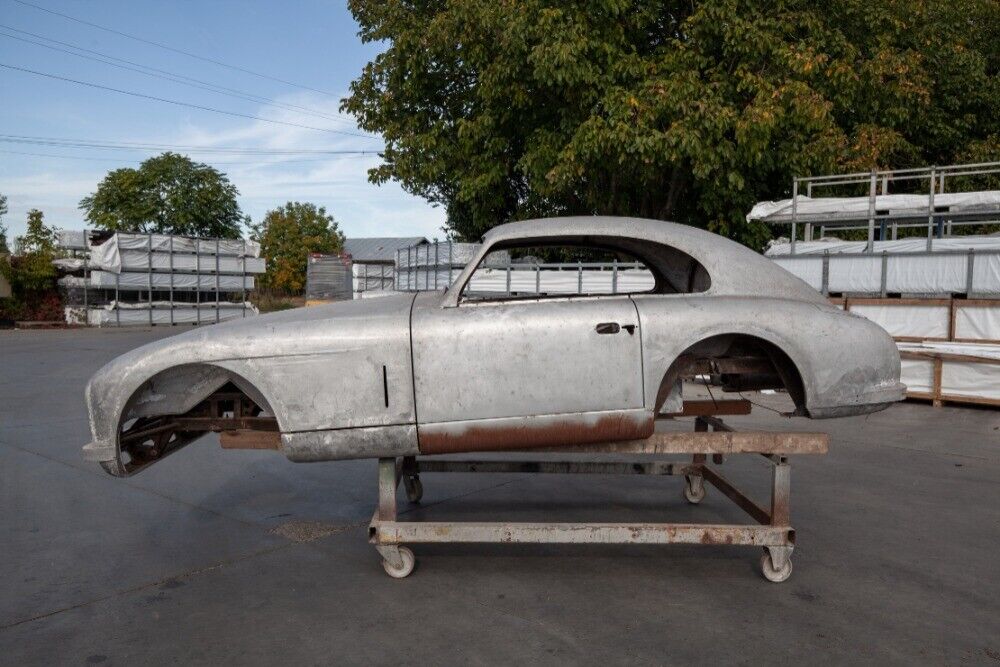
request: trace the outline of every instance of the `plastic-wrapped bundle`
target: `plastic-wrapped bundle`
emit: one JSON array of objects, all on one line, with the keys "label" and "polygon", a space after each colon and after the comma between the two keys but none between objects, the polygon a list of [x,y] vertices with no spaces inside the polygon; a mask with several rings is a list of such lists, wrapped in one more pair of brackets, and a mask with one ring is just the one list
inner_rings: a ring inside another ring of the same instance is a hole
[{"label": "plastic-wrapped bundle", "polygon": [[154,290],[165,291],[171,289],[187,290],[214,291],[217,286],[220,291],[235,291],[250,290],[254,288],[256,282],[252,276],[172,273],[140,273],[124,272],[120,274],[100,270],[90,272],[87,277],[65,276],[58,281],[61,287],[85,287],[102,289],[137,290],[149,290],[151,285]]},{"label": "plastic-wrapped bundle", "polygon": [[162,301],[155,301],[151,304],[147,303],[124,303],[114,301],[106,305],[86,308],[79,306],[69,306],[65,308],[66,322],[72,324],[88,324],[92,326],[113,325],[204,324],[257,315],[259,311],[250,303],[219,302],[218,306],[214,303],[181,303]]}]

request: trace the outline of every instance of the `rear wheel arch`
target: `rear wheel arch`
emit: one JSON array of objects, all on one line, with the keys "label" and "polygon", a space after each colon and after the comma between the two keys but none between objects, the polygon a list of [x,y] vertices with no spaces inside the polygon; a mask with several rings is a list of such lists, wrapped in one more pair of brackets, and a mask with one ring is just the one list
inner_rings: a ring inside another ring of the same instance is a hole
[{"label": "rear wheel arch", "polygon": [[795,403],[796,413],[806,415],[808,398],[805,379],[800,366],[786,350],[787,346],[756,333],[732,332],[705,336],[690,344],[672,360],[659,382],[655,399],[655,413],[659,413],[676,382],[704,360],[728,359],[748,355],[766,360],[781,383]]}]

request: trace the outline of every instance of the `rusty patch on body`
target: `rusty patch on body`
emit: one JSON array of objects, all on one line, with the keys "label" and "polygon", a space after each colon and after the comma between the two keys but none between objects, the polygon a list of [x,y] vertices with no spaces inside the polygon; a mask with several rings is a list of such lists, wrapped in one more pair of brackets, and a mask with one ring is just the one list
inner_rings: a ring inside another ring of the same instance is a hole
[{"label": "rusty patch on body", "polygon": [[465,452],[528,449],[543,447],[578,445],[626,440],[645,439],[652,435],[654,428],[654,420],[651,415],[609,414],[594,419],[527,417],[520,420],[500,419],[496,425],[481,422],[474,425],[461,425],[447,424],[431,425],[419,428],[419,449],[422,454],[439,454]]}]

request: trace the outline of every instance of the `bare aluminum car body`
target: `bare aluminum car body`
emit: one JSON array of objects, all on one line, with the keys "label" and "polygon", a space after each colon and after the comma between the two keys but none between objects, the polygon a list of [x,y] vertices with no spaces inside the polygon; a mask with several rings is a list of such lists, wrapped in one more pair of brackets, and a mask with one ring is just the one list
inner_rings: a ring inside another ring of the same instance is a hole
[{"label": "bare aluminum car body", "polygon": [[[148,344],[117,358],[95,374],[86,389],[93,441],[84,448],[86,456],[117,476],[130,474],[210,431],[270,431],[275,447],[296,462],[579,444],[649,437],[657,414],[679,402],[679,379],[697,373],[723,377],[731,390],[784,386],[795,400],[798,414],[816,418],[861,414],[881,409],[903,397],[898,353],[890,336],[875,324],[831,306],[816,291],[769,260],[725,238],[687,226],[635,218],[573,217],[509,223],[489,231],[479,254],[448,291],[403,294],[288,311],[216,325]],[[476,300],[463,299],[463,288],[488,252],[536,243],[593,245],[638,256],[655,276],[653,293]],[[225,387],[236,390],[244,403],[213,402],[221,413],[202,410]]]}]

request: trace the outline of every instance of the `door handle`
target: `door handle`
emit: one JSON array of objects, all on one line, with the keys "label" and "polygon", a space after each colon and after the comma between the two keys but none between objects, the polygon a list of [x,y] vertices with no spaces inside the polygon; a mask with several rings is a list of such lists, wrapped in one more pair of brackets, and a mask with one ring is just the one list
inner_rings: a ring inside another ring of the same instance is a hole
[{"label": "door handle", "polygon": [[597,324],[595,328],[598,334],[615,334],[620,332],[621,327],[618,323],[614,322],[606,322]]}]

